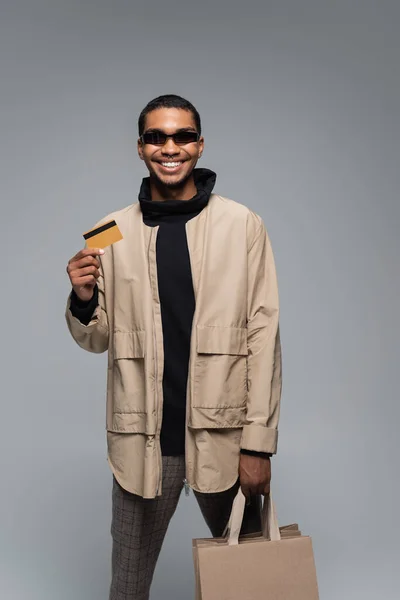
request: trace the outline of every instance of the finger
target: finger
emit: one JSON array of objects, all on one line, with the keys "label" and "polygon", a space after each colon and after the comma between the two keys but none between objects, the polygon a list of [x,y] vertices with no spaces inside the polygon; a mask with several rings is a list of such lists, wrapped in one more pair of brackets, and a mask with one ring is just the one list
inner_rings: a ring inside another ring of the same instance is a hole
[{"label": "finger", "polygon": [[72,271],[71,275],[74,276],[80,277],[88,275],[93,275],[97,280],[100,275],[100,273],[98,269],[93,265],[88,265],[90,266],[80,268],[73,271]]},{"label": "finger", "polygon": [[264,490],[264,485],[257,485],[253,491],[253,495],[256,497],[257,497],[263,494]]},{"label": "finger", "polygon": [[259,494],[258,487],[253,485],[249,485],[248,488],[248,492],[246,497],[247,499],[247,505],[251,504],[256,499]]},{"label": "finger", "polygon": [[67,265],[66,270],[69,275],[80,268],[92,265],[99,269],[100,267],[100,262],[96,258],[89,256],[79,259],[73,258],[69,260]]},{"label": "finger", "polygon": [[76,264],[80,264],[84,265],[89,264],[97,264],[99,267],[100,265],[99,255],[98,255],[87,254],[80,257],[76,258],[69,262],[72,262]]},{"label": "finger", "polygon": [[68,272],[72,272],[78,269],[89,266],[93,266],[97,268],[98,270],[100,267],[100,261],[96,258],[92,256],[86,256],[80,259],[71,260],[68,264],[67,269]]},{"label": "finger", "polygon": [[86,269],[82,269],[76,270],[69,274],[70,281],[73,287],[81,285],[83,280],[87,283],[91,283],[96,284],[99,275],[97,270],[93,267],[89,267]]},{"label": "finger", "polygon": [[264,487],[264,488],[262,492],[265,496],[266,495],[270,494],[270,484],[271,483],[267,482]]},{"label": "finger", "polygon": [[92,256],[94,257],[99,256],[104,254],[104,249],[98,248],[83,248],[74,256],[72,260],[78,260],[87,256]]},{"label": "finger", "polygon": [[91,256],[89,256],[83,258],[75,264],[79,269],[80,267],[93,266],[98,269],[100,268],[100,262],[98,259]]},{"label": "finger", "polygon": [[250,500],[251,496],[251,494],[250,487],[246,484],[242,484],[241,487],[241,489],[243,493],[246,498],[246,499]]},{"label": "finger", "polygon": [[263,494],[264,492],[264,483],[257,483],[250,487],[250,493],[251,497],[256,497]]},{"label": "finger", "polygon": [[86,276],[73,279],[71,282],[74,288],[78,287],[82,287],[86,285],[91,285],[93,288],[96,283],[96,278],[92,275],[86,275]]}]

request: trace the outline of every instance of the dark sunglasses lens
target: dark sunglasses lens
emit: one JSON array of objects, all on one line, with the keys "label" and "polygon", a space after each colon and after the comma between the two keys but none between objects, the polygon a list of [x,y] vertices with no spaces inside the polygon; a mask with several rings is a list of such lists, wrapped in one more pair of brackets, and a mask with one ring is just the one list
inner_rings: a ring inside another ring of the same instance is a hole
[{"label": "dark sunglasses lens", "polygon": [[[193,142],[197,142],[199,137],[197,132],[189,131],[181,131],[183,132],[178,132],[172,135],[173,139],[176,144],[181,145],[187,144]],[[148,132],[143,134],[143,141],[145,144],[158,145],[164,145],[168,137],[165,133],[156,131],[152,132]]]},{"label": "dark sunglasses lens", "polygon": [[185,144],[195,142],[198,140],[198,136],[197,132],[189,131],[182,131],[184,132],[179,132],[174,135],[174,141],[178,144]]},{"label": "dark sunglasses lens", "polygon": [[143,140],[145,144],[159,145],[163,145],[165,142],[167,137],[164,133],[160,132],[150,132],[143,134]]}]

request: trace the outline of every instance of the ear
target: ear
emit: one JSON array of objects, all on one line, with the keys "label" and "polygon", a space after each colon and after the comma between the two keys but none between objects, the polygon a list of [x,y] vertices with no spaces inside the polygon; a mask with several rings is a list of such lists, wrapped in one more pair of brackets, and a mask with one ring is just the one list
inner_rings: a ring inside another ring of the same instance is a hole
[{"label": "ear", "polygon": [[198,158],[200,159],[203,153],[204,149],[204,138],[202,137],[201,136],[198,143],[199,145],[199,151]]},{"label": "ear", "polygon": [[139,157],[142,160],[144,160],[143,151],[143,144],[140,138],[139,138],[137,142],[137,149]]}]

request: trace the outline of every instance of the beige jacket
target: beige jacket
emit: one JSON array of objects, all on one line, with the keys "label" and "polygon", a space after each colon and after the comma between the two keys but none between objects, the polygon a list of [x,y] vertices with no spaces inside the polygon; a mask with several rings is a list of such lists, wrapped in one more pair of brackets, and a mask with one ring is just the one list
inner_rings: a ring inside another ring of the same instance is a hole
[{"label": "beige jacket", "polygon": [[[245,206],[213,194],[206,208],[186,225],[196,303],[192,331],[187,396],[186,477],[188,485],[201,492],[214,492],[226,490],[237,481],[240,448],[276,453],[281,389],[281,360],[278,291],[274,260],[269,238],[262,220]],[[103,218],[97,225],[115,218],[124,239],[107,248],[101,259],[101,274],[98,280],[99,304],[87,327],[72,315],[68,298],[66,317],[69,330],[78,345],[89,352],[100,353],[108,350],[107,401],[106,426],[109,464],[116,478],[125,489],[148,499],[161,494],[162,467],[160,441],[163,401],[163,339],[156,262],[156,240],[158,229],[144,225],[140,205],[136,203]]]}]

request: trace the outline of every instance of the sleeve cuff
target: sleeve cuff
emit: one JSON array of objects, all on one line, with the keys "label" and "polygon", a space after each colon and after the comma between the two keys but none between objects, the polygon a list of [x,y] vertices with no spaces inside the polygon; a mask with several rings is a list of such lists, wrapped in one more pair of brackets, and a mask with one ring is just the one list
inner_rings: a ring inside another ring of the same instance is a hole
[{"label": "sleeve cuff", "polygon": [[277,450],[278,432],[276,429],[254,424],[244,425],[240,444],[241,450],[249,450],[255,452],[259,452],[272,454],[276,454]]},{"label": "sleeve cuff", "polygon": [[267,459],[272,457],[272,455],[271,453],[263,452],[259,452],[245,449],[241,449],[240,451],[242,455],[243,454],[253,456],[254,456]]},{"label": "sleeve cuff", "polygon": [[91,300],[87,302],[83,302],[77,295],[73,289],[71,293],[70,310],[73,316],[77,318],[83,325],[88,325],[92,318],[95,310],[98,304],[98,289],[97,284],[94,289],[94,292]]}]

